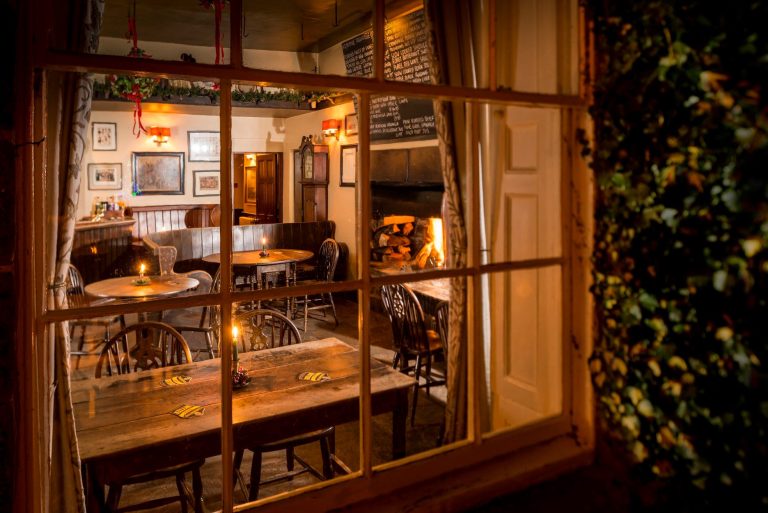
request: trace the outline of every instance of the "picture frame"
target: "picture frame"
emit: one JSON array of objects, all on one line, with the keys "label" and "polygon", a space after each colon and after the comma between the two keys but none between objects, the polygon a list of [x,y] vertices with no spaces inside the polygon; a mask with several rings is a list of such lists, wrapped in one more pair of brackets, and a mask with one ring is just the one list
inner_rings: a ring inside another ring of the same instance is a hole
[{"label": "picture frame", "polygon": [[220,161],[220,131],[187,131],[188,139],[189,162],[216,162]]},{"label": "picture frame", "polygon": [[92,122],[92,151],[113,151],[117,150],[117,133],[116,123],[110,122]]},{"label": "picture frame", "polygon": [[87,165],[88,173],[88,190],[118,190],[122,189],[122,163],[90,163]]},{"label": "picture frame", "polygon": [[193,173],[193,196],[197,197],[206,196],[219,196],[221,187],[219,170],[195,170]]},{"label": "picture frame", "polygon": [[358,145],[342,145],[340,148],[340,187],[355,187],[356,183],[357,150]]},{"label": "picture frame", "polygon": [[345,136],[355,135],[359,134],[358,133],[358,124],[357,117],[356,113],[353,113],[345,115]]},{"label": "picture frame", "polygon": [[139,195],[184,195],[184,152],[132,152],[133,180],[133,190]]}]

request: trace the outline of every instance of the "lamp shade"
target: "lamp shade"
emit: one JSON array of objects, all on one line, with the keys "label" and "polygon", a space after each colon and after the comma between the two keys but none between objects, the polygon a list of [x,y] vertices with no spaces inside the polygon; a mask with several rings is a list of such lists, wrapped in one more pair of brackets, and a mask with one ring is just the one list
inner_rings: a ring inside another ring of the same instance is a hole
[{"label": "lamp shade", "polygon": [[170,136],[170,128],[166,127],[150,127],[149,131],[149,135],[155,138],[166,138]]},{"label": "lamp shade", "polygon": [[322,130],[325,134],[325,132],[334,133],[339,130],[341,125],[340,120],[336,119],[329,119],[322,122]]}]

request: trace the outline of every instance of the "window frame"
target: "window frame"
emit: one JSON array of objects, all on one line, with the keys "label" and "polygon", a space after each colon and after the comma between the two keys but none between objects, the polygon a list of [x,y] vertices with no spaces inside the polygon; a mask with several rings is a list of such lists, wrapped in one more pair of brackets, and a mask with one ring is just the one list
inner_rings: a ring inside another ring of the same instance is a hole
[{"label": "window frame", "polygon": [[[490,15],[488,44],[492,57],[489,61],[489,88],[391,82],[384,79],[384,0],[376,0],[374,31],[374,76],[369,78],[316,75],[246,68],[242,64],[241,20],[242,0],[230,1],[230,64],[216,66],[113,56],[66,53],[46,48],[46,37],[33,38],[35,27],[50,25],[53,0],[42,0],[45,23],[34,23],[30,5],[25,8],[27,37],[23,38],[32,59],[25,67],[26,84],[38,79],[40,86],[26,92],[25,130],[33,141],[45,137],[45,70],[81,72],[152,74],[156,76],[219,81],[221,88],[220,112],[221,152],[221,209],[222,283],[230,283],[232,216],[231,162],[232,82],[243,81],[287,87],[347,90],[359,95],[358,184],[370,183],[370,148],[368,102],[372,94],[389,94],[466,102],[471,118],[467,123],[470,148],[477,148],[477,106],[483,103],[556,107],[563,115],[562,133],[568,137],[562,147],[563,255],[556,259],[563,272],[563,413],[557,417],[506,431],[484,433],[479,418],[478,359],[482,358],[481,279],[486,273],[541,266],[544,260],[481,265],[480,222],[479,165],[477,151],[472,151],[472,165],[468,167],[468,257],[467,268],[424,272],[405,276],[371,277],[369,271],[368,230],[362,230],[357,239],[359,272],[358,278],[329,286],[297,286],[290,293],[357,290],[359,303],[361,464],[358,472],[260,501],[259,511],[281,510],[289,499],[292,507],[315,505],[317,499],[335,500],[338,507],[364,501],[412,485],[414,477],[438,488],[454,481],[439,478],[447,471],[460,471],[467,480],[482,468],[491,473],[500,455],[520,455],[519,459],[502,458],[500,477],[485,484],[486,490],[499,486],[502,481],[532,473],[521,461],[533,454],[540,466],[557,461],[561,469],[590,460],[594,440],[591,395],[585,361],[591,346],[591,307],[588,293],[591,234],[591,178],[577,151],[576,128],[588,128],[586,113],[588,98],[586,74],[588,52],[580,45],[580,86],[578,95],[545,94],[497,90],[495,82],[495,18]],[[368,332],[371,287],[383,284],[459,276],[466,277],[468,294],[468,438],[450,445],[373,467],[371,461],[370,342]],[[224,286],[219,293],[192,297],[163,299],[150,302],[53,311],[46,307],[44,208],[22,216],[20,246],[33,256],[33,263],[22,275],[29,288],[23,303],[30,306],[20,321],[20,326],[34,326],[33,330],[22,329],[19,333],[30,341],[24,373],[32,379],[22,381],[23,397],[42,405],[45,380],[38,369],[45,368],[44,333],[48,323],[115,313],[133,313],[217,303],[222,307],[222,333],[229,333],[232,303],[281,296],[279,289],[237,293]],[[33,199],[45,197],[45,144],[31,147],[20,156],[22,204],[33,205]],[[222,368],[222,455],[232,451],[232,406],[227,367]],[[356,190],[358,226],[370,217],[370,188],[362,186]],[[28,440],[36,457],[32,468],[45,469],[45,441]],[[222,510],[231,511],[233,507],[231,488],[222,487]],[[42,409],[27,417],[28,426],[40,425],[47,419]],[[27,477],[30,489],[45,489],[45,479],[33,474]],[[585,42],[584,13],[580,6],[578,42]],[[231,460],[222,457],[222,475],[231,475]],[[465,497],[484,497],[478,488],[464,488]],[[43,493],[31,501],[35,506],[29,511],[41,511]],[[231,346],[222,344],[222,360],[230,358]],[[458,505],[467,500],[454,495],[444,500]],[[246,505],[237,507],[237,512],[252,509]]]}]

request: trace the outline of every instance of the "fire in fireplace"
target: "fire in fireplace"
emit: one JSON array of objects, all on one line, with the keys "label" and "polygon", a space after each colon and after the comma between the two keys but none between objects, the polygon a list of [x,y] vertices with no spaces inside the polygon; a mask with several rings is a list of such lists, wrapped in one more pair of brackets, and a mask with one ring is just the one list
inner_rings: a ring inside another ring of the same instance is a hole
[{"label": "fire in fireplace", "polygon": [[437,268],[442,267],[445,261],[443,224],[441,218],[419,218],[409,215],[393,215],[384,217],[378,221],[373,221],[373,235],[371,239],[371,260],[376,266],[418,269]]}]

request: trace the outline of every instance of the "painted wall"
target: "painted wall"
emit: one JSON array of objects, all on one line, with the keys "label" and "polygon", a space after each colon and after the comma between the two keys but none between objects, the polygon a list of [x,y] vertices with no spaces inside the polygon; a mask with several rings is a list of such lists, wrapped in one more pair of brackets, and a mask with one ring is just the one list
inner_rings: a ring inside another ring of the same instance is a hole
[{"label": "painted wall", "polygon": [[357,144],[358,139],[357,135],[346,137],[343,130],[338,141],[334,138],[324,139],[321,132],[322,121],[326,119],[338,119],[343,121],[345,115],[354,112],[354,102],[348,102],[334,107],[289,118],[285,121],[285,139],[284,162],[285,160],[283,206],[287,221],[293,221],[293,200],[294,196],[293,179],[294,170],[293,151],[300,147],[302,136],[312,134],[316,142],[321,141],[329,147],[328,217],[336,223],[336,241],[345,242],[349,250],[347,276],[350,280],[357,276],[357,250],[356,187],[340,187],[340,146],[347,144]]},{"label": "painted wall", "polygon": [[[122,194],[128,205],[136,206],[170,204],[185,204],[218,203],[218,197],[193,197],[193,170],[219,170],[219,162],[189,162],[187,131],[194,130],[219,130],[219,116],[167,114],[144,111],[142,118],[144,125],[170,127],[171,135],[169,142],[158,146],[146,134],[137,138],[132,134],[133,112],[113,112],[93,110],[91,117],[91,122],[113,122],[117,124],[117,151],[92,151],[91,129],[88,132],[87,148],[83,160],[83,170],[87,172],[87,163],[122,163],[122,189],[118,191],[89,191],[87,175],[82,182],[77,212],[78,218],[89,216],[96,195],[104,200],[109,196]],[[185,152],[185,177],[184,195],[153,195],[131,196],[132,186],[132,152]],[[284,152],[284,119],[247,117],[232,117],[233,152]]]}]

